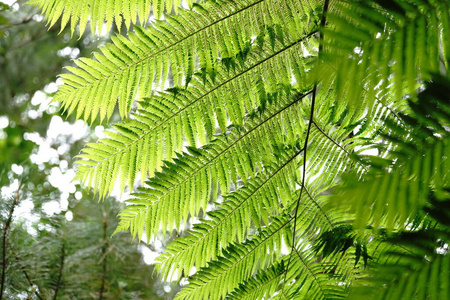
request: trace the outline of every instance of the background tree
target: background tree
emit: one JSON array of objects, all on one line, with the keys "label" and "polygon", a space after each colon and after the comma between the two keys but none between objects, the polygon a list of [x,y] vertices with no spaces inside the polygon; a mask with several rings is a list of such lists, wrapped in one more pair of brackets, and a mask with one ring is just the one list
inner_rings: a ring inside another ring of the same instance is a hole
[{"label": "background tree", "polygon": [[[110,122],[116,108],[122,118],[102,140],[87,145],[79,156],[78,177],[104,199],[116,187],[137,191],[120,214],[118,232],[130,230],[133,238],[151,240],[159,234],[175,230],[183,235],[172,242],[158,259],[157,268],[163,279],[181,278],[189,283],[177,294],[176,299],[268,298],[279,299],[333,299],[356,295],[359,286],[370,297],[401,297],[402,293],[418,299],[446,297],[448,268],[446,208],[448,196],[448,95],[440,92],[448,89],[449,1],[379,0],[344,1],[256,0],[240,1],[224,0],[199,2],[170,14],[146,28],[135,26],[128,36],[119,35],[92,57],[75,61],[77,68],[69,68],[55,97],[67,114],[89,121]],[[33,4],[42,8],[51,26],[59,17],[75,31],[77,22],[84,29],[90,16],[91,27],[98,32],[104,22],[108,29],[114,21],[128,25],[149,16],[151,3],[158,19],[165,7],[172,8],[173,1],[132,1],[125,5],[118,0],[114,5],[89,0],[65,5],[59,0],[34,0]],[[390,278],[377,270],[395,270]],[[427,243],[419,245],[410,238],[420,238]],[[144,185],[134,190],[138,177]],[[404,263],[413,259],[419,262],[415,266]]]},{"label": "background tree", "polygon": [[69,30],[60,31],[56,29],[46,30],[42,17],[36,14],[37,9],[18,1],[9,5],[1,3],[0,22],[0,180],[1,268],[1,280],[0,299],[169,299],[178,287],[156,281],[152,268],[143,262],[142,247],[130,242],[126,235],[111,236],[117,225],[116,214],[123,205],[112,198],[102,207],[93,196],[74,183],[70,183],[73,173],[71,159],[93,134],[81,121],[74,124],[62,120],[57,114],[57,106],[48,103],[56,88],[55,80],[62,67],[70,65],[70,60],[80,55],[88,55],[97,45],[105,42],[106,38],[96,38],[88,33],[81,39],[72,38]]}]

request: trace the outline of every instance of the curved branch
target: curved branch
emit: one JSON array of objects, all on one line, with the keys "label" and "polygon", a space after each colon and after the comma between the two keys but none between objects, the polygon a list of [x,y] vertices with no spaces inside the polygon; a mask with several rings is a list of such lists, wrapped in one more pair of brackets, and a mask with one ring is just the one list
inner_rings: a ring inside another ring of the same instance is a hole
[{"label": "curved branch", "polygon": [[[295,237],[297,222],[298,215],[298,211],[302,194],[305,186],[306,176],[306,167],[307,157],[308,143],[312,124],[314,119],[314,115],[315,103],[317,91],[317,81],[316,81],[313,88],[312,93],[312,100],[310,112],[310,116],[306,135],[304,147],[303,146],[304,152],[302,182],[299,196],[294,213],[294,223],[292,235],[292,242],[291,254],[295,249]],[[326,22],[326,15],[328,11],[329,4],[329,0],[325,0],[323,8],[321,23],[320,27],[321,29],[325,28]],[[319,48],[318,57],[319,63],[323,45],[323,33],[319,30]],[[286,277],[289,267],[291,260],[291,255],[289,258],[286,268],[284,282],[286,282]]]},{"label": "curved branch", "polygon": [[[31,287],[36,286],[31,280],[31,279],[28,273],[23,265],[21,264],[19,256],[15,253],[14,254],[16,259],[19,264],[20,267],[24,275],[28,282]],[[38,289],[34,291],[35,295],[41,300],[43,300],[43,299],[39,293],[38,291],[40,290],[38,286],[37,288]]]},{"label": "curved branch", "polygon": [[103,300],[103,294],[104,292],[107,273],[107,252],[109,245],[109,240],[107,236],[107,225],[108,225],[106,217],[106,213],[104,213],[103,224],[103,237],[102,258],[103,259],[102,266],[102,280],[100,289],[99,300]]},{"label": "curved branch", "polygon": [[3,299],[4,285],[5,284],[6,268],[7,261],[6,256],[6,251],[7,235],[11,225],[12,221],[13,214],[16,206],[17,206],[20,201],[20,191],[22,184],[21,180],[20,182],[15,195],[14,200],[10,209],[7,220],[3,228],[2,249],[2,271],[1,278],[0,295],[0,299]]}]

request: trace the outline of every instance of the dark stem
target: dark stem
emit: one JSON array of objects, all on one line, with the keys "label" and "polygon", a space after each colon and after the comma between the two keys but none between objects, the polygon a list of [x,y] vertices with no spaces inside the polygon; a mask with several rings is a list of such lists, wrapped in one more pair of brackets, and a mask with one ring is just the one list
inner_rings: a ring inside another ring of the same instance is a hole
[{"label": "dark stem", "polygon": [[[306,174],[307,147],[310,133],[315,105],[316,92],[317,88],[317,84],[315,84],[313,89],[310,116],[308,127],[306,135],[304,147],[303,146],[304,152],[303,151],[304,156],[303,163],[302,180],[300,192],[294,212],[294,223],[292,235],[292,243],[291,254],[295,249],[295,241],[296,231],[298,212],[299,207],[301,198],[304,190]],[[286,268],[285,280],[288,272],[291,259],[290,255]]]},{"label": "dark stem", "polygon": [[[317,79],[312,90],[312,99],[308,126],[304,145],[303,150],[304,150],[303,155],[304,153],[302,176],[302,180],[300,192],[294,212],[294,224],[292,234],[292,243],[291,254],[296,251],[295,244],[296,229],[297,225],[298,211],[303,191],[305,186],[306,176],[306,167],[308,144],[312,125],[314,121],[314,115],[315,103],[317,91]],[[323,8],[323,11],[320,28],[323,30],[326,24],[326,15],[328,11],[329,4],[329,0],[325,0]],[[318,61],[318,65],[322,61],[320,60],[323,47],[323,33],[319,30],[319,42]],[[284,285],[286,282],[286,278],[291,260],[292,256],[290,254],[286,267],[284,279]]]},{"label": "dark stem", "polygon": [[343,146],[338,143],[332,138],[320,127],[319,128],[318,124],[314,121],[312,122],[315,126],[325,137],[342,150],[348,155],[350,155],[350,154]]},{"label": "dark stem", "polygon": [[63,238],[61,250],[60,264],[59,273],[55,290],[53,300],[56,300],[57,298],[58,293],[61,287],[62,281],[63,270],[64,266],[65,258],[65,245],[64,236]]},{"label": "dark stem", "polygon": [[[15,257],[18,262],[21,269],[29,284],[33,289],[33,287],[34,285],[31,280],[24,266],[21,264],[19,256],[16,254],[15,253]],[[38,289],[34,292],[37,297],[42,300],[43,299],[40,295],[38,291],[39,291],[39,288],[36,288]]]},{"label": "dark stem", "polygon": [[0,295],[0,299],[3,299],[4,286],[5,282],[6,266],[7,262],[6,257],[6,251],[7,237],[8,231],[11,225],[13,215],[15,208],[18,204],[20,200],[20,191],[22,183],[23,182],[20,182],[15,195],[13,204],[12,205],[9,212],[7,221],[6,222],[3,228],[2,249],[2,271],[1,280]]},{"label": "dark stem", "polygon": [[106,214],[104,214],[103,223],[103,238],[102,257],[103,261],[102,264],[102,280],[99,297],[99,300],[102,300],[105,287],[106,278],[107,274],[107,252],[109,245],[109,240],[107,236],[107,223]]}]

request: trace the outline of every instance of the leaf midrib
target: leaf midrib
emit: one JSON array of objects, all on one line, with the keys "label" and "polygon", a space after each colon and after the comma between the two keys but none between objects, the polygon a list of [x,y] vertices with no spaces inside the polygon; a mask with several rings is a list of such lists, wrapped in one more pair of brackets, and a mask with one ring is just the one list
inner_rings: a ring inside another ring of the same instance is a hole
[{"label": "leaf midrib", "polygon": [[[245,10],[267,0],[259,0],[255,2],[234,12],[234,13],[230,14],[203,27],[191,33],[174,43],[162,49],[142,58],[135,62],[116,72],[112,72],[111,74],[101,77],[94,81],[82,86],[79,88],[74,88],[72,91],[64,93],[63,96],[69,94],[78,90],[81,88],[85,88],[89,86],[97,83],[101,81],[117,75],[121,74],[131,68],[155,56],[172,48],[195,35],[202,31],[203,31],[214,25],[223,21]],[[56,94],[55,98],[58,96]]]},{"label": "leaf midrib", "polygon": [[197,285],[197,287],[193,289],[191,289],[190,294],[201,288],[203,288],[218,278],[223,276],[236,265],[245,259],[245,258],[270,239],[277,233],[290,223],[294,218],[292,215],[288,220],[273,232],[271,233],[266,237],[260,241],[258,245],[257,245],[252,249],[246,253],[230,266],[229,267],[225,269],[220,269],[224,271],[220,273],[216,277],[211,279],[207,281],[202,281],[206,284],[201,285]]},{"label": "leaf midrib", "polygon": [[196,245],[203,240],[215,230],[224,222],[237,210],[245,203],[260,189],[272,179],[285,167],[297,157],[303,150],[302,148],[301,150],[297,151],[291,158],[282,165],[254,190],[247,198],[242,201],[219,222],[215,224],[213,228],[212,228],[204,235],[198,240],[194,243],[183,249],[184,250],[177,253],[183,253]]},{"label": "leaf midrib", "polygon": [[268,118],[262,122],[257,124],[255,127],[248,131],[243,135],[238,137],[235,141],[223,150],[207,163],[203,165],[194,172],[188,176],[182,181],[172,188],[168,190],[166,194],[160,197],[157,201],[153,201],[152,203],[148,205],[137,213],[134,218],[138,217],[141,213],[146,213],[149,208],[160,203],[163,199],[193,177],[199,172],[208,166],[221,156],[221,155],[225,153],[232,147],[237,143],[244,138],[249,134],[267,122],[296,103],[311,93],[313,91],[309,91],[309,92],[301,95],[294,101],[290,103],[286,106],[280,109]]},{"label": "leaf midrib", "polygon": [[[212,159],[210,161],[203,165],[197,170],[188,176],[176,186],[170,189],[167,193],[167,194],[173,191],[179,186],[180,186],[193,177],[199,172],[203,169],[208,166],[221,156],[223,154],[226,152],[232,147],[251,133],[279,114],[298,102],[299,101],[311,93],[311,91],[305,94],[304,94],[295,101],[290,103],[273,114],[268,118],[260,123],[259,123],[250,130],[245,133],[245,134],[240,136],[231,144],[223,150]],[[154,204],[155,203],[159,203],[155,200],[150,206]],[[164,197],[159,197],[161,198],[157,200],[159,201]]]},{"label": "leaf midrib", "polygon": [[175,117],[205,97],[226,84],[235,79],[250,71],[261,64],[270,59],[281,53],[294,46],[300,42],[308,38],[318,32],[316,30],[287,46],[287,47],[283,48],[269,56],[242,72],[230,78],[201,96],[173,114],[162,122],[131,143],[127,146],[114,153],[114,154],[103,160],[98,161],[98,165],[93,168],[98,168],[102,164],[107,161],[124,152],[143,139],[161,127]]}]

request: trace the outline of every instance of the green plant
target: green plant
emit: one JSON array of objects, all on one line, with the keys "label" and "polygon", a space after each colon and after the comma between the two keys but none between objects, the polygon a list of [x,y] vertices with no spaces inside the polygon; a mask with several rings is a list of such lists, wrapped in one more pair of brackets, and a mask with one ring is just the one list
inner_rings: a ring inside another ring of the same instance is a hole
[{"label": "green plant", "polygon": [[[172,242],[158,259],[157,268],[164,279],[187,278],[189,284],[177,295],[177,299],[221,299],[225,297],[243,299],[330,299],[347,297],[350,287],[359,285],[365,265],[369,267],[391,256],[390,251],[380,251],[380,245],[396,246],[388,237],[403,232],[426,230],[424,221],[430,218],[423,210],[431,193],[445,199],[448,186],[448,151],[448,94],[438,92],[448,88],[448,54],[450,43],[449,5],[447,1],[381,0],[346,1],[282,0],[221,0],[195,3],[173,15],[168,10],[163,20],[153,22],[146,28],[135,26],[128,36],[116,36],[93,57],[76,60],[77,68],[67,68],[71,73],[60,75],[64,82],[54,99],[62,103],[63,110],[86,120],[108,122],[116,108],[122,119],[107,133],[108,137],[87,145],[78,158],[78,177],[104,199],[116,185],[135,192],[122,212],[117,231],[130,231],[134,238],[151,240],[156,233],[177,231],[183,235]],[[44,9],[51,26],[61,14],[63,26],[71,19],[72,32],[79,20],[82,34],[89,13],[97,30],[104,21],[110,28],[113,17],[135,23],[135,14],[145,21],[150,2],[142,0],[124,7],[118,1],[105,3],[84,0],[74,11],[73,0],[64,10],[60,0],[31,1]],[[428,295],[438,297],[431,289],[422,289],[416,296]],[[376,155],[363,155],[370,149],[378,151]],[[436,85],[423,86],[426,81],[440,82]],[[337,237],[333,234],[337,229],[346,229]],[[144,186],[135,188],[138,177]]]}]

